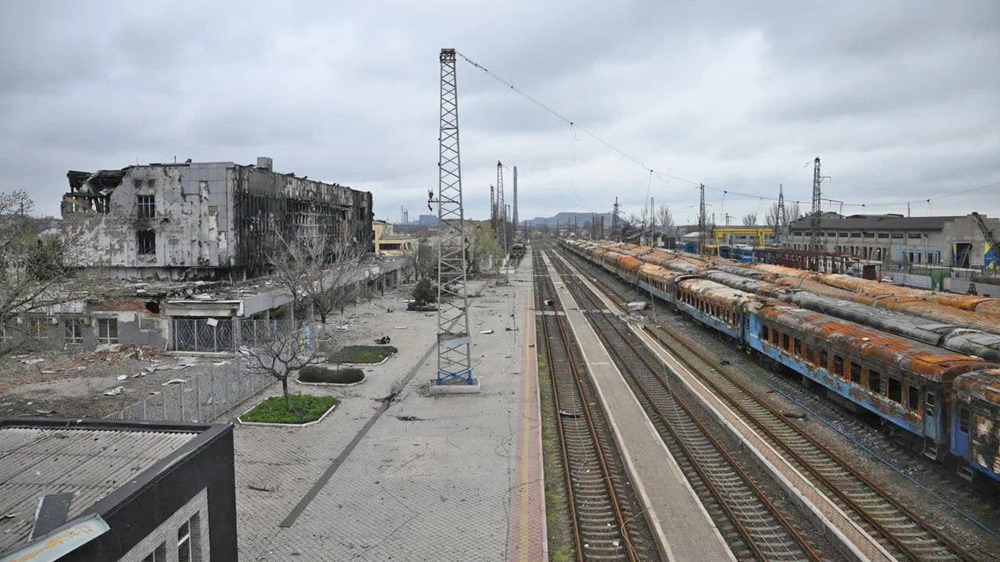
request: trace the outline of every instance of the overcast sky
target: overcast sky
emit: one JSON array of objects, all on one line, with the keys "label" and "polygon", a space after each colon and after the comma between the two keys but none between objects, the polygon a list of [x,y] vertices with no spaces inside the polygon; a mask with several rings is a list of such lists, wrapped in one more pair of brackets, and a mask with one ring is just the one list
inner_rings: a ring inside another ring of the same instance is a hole
[{"label": "overcast sky", "polygon": [[485,218],[497,160],[518,168],[521,218],[567,211],[609,211],[616,195],[628,213],[642,207],[648,186],[657,203],[668,203],[679,223],[696,219],[697,187],[670,176],[708,184],[709,213],[739,215],[757,210],[762,218],[769,201],[722,194],[725,189],[775,198],[782,182],[787,200],[810,201],[813,157],[822,158],[826,197],[871,206],[867,212],[906,212],[905,199],[916,200],[912,214],[1000,214],[1000,186],[925,203],[943,193],[1000,182],[1000,3],[994,1],[680,2],[566,2],[561,6],[537,1],[467,2],[210,3],[208,2],[18,2],[5,5],[0,31],[0,190],[25,189],[35,196],[40,213],[57,215],[68,169],[90,171],[174,160],[255,162],[256,156],[272,156],[277,170],[373,191],[377,217],[397,221],[401,205],[414,217],[427,212],[426,191],[437,187],[439,49],[455,48],[663,175],[650,181],[649,172],[539,108],[465,62],[458,64],[463,182],[468,216]]}]

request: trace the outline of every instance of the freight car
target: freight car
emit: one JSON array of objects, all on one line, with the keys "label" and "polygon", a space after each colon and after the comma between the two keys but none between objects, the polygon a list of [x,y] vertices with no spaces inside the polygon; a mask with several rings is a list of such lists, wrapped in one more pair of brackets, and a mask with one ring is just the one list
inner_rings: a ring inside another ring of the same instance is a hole
[{"label": "freight car", "polygon": [[782,366],[823,387],[841,403],[870,412],[907,437],[929,458],[958,464],[964,477],[979,473],[1000,483],[1000,461],[996,455],[1000,433],[1000,367],[974,356],[947,351],[873,328],[767,297],[743,291],[684,271],[674,271],[592,243],[563,243],[568,250],[594,262],[625,281],[662,300],[707,327],[731,338],[739,345],[767,361]]}]

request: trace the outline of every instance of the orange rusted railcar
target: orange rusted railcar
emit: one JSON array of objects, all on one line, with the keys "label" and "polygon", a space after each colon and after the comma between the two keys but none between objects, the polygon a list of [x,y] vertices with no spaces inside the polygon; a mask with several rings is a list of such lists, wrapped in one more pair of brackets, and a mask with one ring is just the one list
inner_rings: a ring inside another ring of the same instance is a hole
[{"label": "orange rusted railcar", "polygon": [[951,451],[953,455],[966,460],[965,471],[959,473],[971,479],[978,474],[1000,481],[1000,368],[993,368],[960,376],[954,381],[951,432]]}]

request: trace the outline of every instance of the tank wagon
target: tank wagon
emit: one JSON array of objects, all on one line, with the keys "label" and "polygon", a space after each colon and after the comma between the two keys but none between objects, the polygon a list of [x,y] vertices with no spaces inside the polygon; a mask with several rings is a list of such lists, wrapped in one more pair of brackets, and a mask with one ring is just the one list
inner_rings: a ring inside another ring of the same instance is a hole
[{"label": "tank wagon", "polygon": [[1000,483],[1000,461],[997,448],[1000,441],[1000,367],[980,357],[951,351],[766,295],[766,291],[783,292],[784,287],[758,287],[762,294],[720,283],[701,274],[688,273],[691,263],[679,261],[681,272],[608,249],[599,243],[564,242],[564,247],[661,300],[710,329],[726,335],[744,349],[824,387],[833,399],[854,409],[869,411],[931,459],[959,466],[959,473],[971,479],[977,473]]}]

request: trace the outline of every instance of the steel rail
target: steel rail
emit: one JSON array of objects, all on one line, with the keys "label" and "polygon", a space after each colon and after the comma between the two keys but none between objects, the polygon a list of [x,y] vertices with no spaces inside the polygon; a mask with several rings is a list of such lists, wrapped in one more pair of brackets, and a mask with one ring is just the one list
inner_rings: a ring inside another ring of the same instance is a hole
[{"label": "steel rail", "polygon": [[[666,391],[670,404],[679,406],[689,422],[695,426],[699,437],[708,442],[715,452],[724,459],[730,470],[739,480],[740,484],[748,490],[760,505],[748,507],[753,513],[737,513],[732,504],[735,493],[722,490],[717,481],[721,478],[709,473],[698,460],[699,456],[685,440],[677,426],[678,420],[671,420],[650,389],[611,341],[605,329],[596,322],[591,323],[609,351],[614,355],[616,364],[634,381],[634,385],[645,398],[656,417],[660,419],[689,461],[693,470],[697,473],[754,556],[757,560],[790,559],[806,559],[817,562],[823,559],[802,536],[696,415],[686,401],[672,391],[668,382],[659,372],[658,368],[651,363],[633,340],[611,321],[606,321],[616,336],[628,346],[653,376],[662,389]],[[801,550],[801,554],[786,548],[785,552],[777,552],[773,542],[785,543],[790,538]],[[603,305],[584,285],[578,289],[593,305]],[[788,538],[782,537],[773,531],[775,524],[783,528],[788,534]],[[747,525],[746,520],[752,521],[757,529],[767,529],[755,534]],[[771,518],[773,523],[760,523],[764,518]],[[772,553],[764,552],[764,547],[771,549]]]},{"label": "steel rail", "polygon": [[[608,502],[618,523],[617,532],[621,538],[622,554],[619,558],[634,562],[639,560],[628,534],[628,522],[623,515],[614,483],[587,399],[576,363],[571,353],[571,348],[565,329],[556,313],[554,319],[574,384],[577,405],[583,413],[593,449],[593,454],[601,468],[601,479],[605,486]],[[567,491],[567,497],[570,508],[578,562],[585,562],[588,558],[584,548],[592,543],[584,541],[584,534],[591,534],[580,521],[587,518],[577,504],[571,462],[571,455],[567,437],[567,432],[562,419],[563,406],[560,396],[560,390],[566,391],[564,381],[562,389],[556,370],[550,331],[543,315],[541,324],[548,372],[552,389],[553,402]],[[539,305],[545,302],[544,294],[553,292],[547,275],[540,284],[544,291],[538,291],[536,306],[540,311],[545,309]],[[595,526],[595,533],[590,537],[595,545],[604,540],[596,534],[607,534],[607,530]],[[590,512],[596,512],[593,504],[587,506]],[[610,559],[605,555],[598,558],[605,560]],[[536,257],[536,264],[541,259]]]},{"label": "steel rail", "polygon": [[[727,391],[700,368],[654,331],[644,328],[648,333],[718,395],[731,405],[742,418],[767,436],[773,445],[784,451],[816,481],[832,492],[857,518],[867,524],[908,559],[917,561],[932,560],[960,560],[964,562],[976,562],[976,558],[930,523],[894,498],[885,490],[811,435],[792,423],[761,396],[741,382],[738,377],[726,371],[702,350],[686,341],[674,329],[658,324],[657,329],[666,334],[722,377],[738,392],[743,394],[751,405],[740,404],[739,398],[732,396],[733,390]],[[813,447],[820,458],[806,459],[806,452],[797,450],[788,440],[798,438],[800,446]],[[913,525],[894,523],[900,529],[896,532],[888,528],[891,522],[899,519],[894,513],[884,511],[887,505],[910,521]],[[866,508],[861,504],[872,499],[851,497],[865,495],[866,487],[872,497],[883,504]],[[621,294],[604,281],[594,278],[595,283],[616,296]],[[835,483],[833,478],[853,479],[857,482]],[[764,410],[756,415],[748,411],[750,407]],[[857,489],[860,484],[861,490],[850,493],[845,489],[850,486]],[[778,436],[780,430],[791,432],[791,436]],[[822,456],[835,463],[832,469]],[[928,544],[928,538],[937,541],[938,545]],[[923,534],[913,533],[913,527],[919,529]],[[759,417],[766,414],[771,417],[766,420]],[[880,511],[884,512],[877,516],[873,512]],[[832,473],[838,470],[843,474]]]}]

